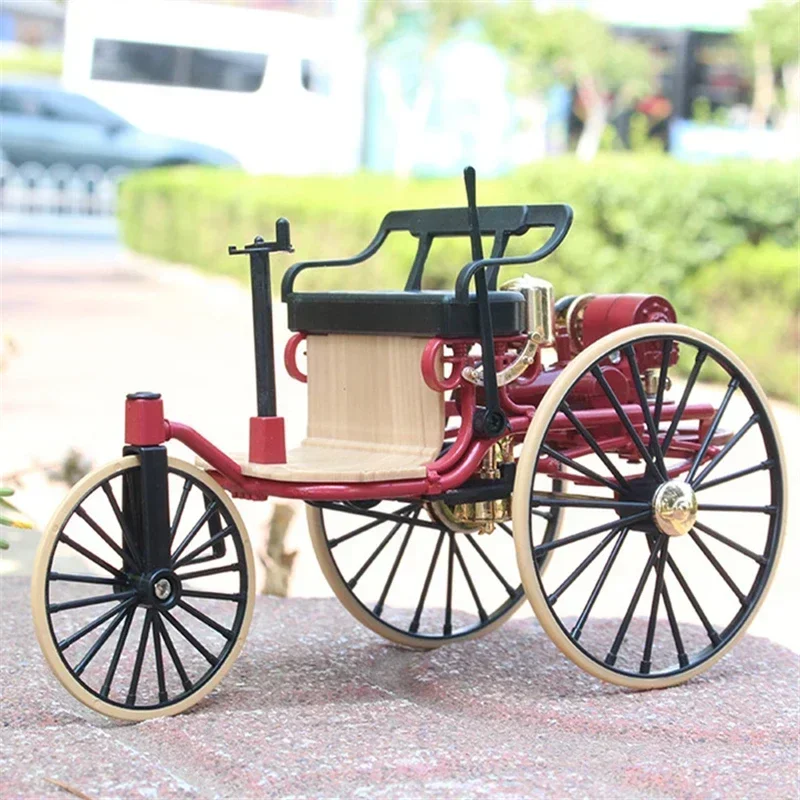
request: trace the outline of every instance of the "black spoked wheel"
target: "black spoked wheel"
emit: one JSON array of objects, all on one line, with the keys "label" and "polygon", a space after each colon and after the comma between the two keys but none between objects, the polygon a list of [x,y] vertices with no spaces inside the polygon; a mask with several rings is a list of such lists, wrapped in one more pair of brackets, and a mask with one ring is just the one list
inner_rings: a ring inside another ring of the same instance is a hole
[{"label": "black spoked wheel", "polygon": [[[454,520],[447,506],[415,500],[319,503],[308,506],[308,521],[313,545],[320,565],[334,593],[352,615],[370,629],[394,643],[418,649],[430,649],[452,641],[476,638],[498,627],[516,611],[524,597],[516,565],[511,522],[498,522],[491,533],[483,534]],[[534,509],[531,524],[543,541],[551,541],[558,533],[560,510]]]},{"label": "black spoked wheel", "polygon": [[195,704],[218,684],[239,653],[249,625],[254,596],[252,556],[241,518],[222,488],[197,468],[172,458],[168,459],[169,525],[152,536],[169,543],[169,556],[157,570],[149,566],[155,545],[141,528],[141,473],[138,456],[127,456],[94,472],[76,485],[56,512],[43,535],[33,573],[32,602],[36,633],[47,661],[63,685],[87,706],[113,717],[136,720],[177,713]]},{"label": "black spoked wheel", "polygon": [[[683,326],[658,324],[629,327],[607,336],[580,353],[548,391],[526,437],[515,484],[513,518],[527,520],[531,509],[562,509],[563,527],[559,539],[545,543],[534,530],[517,530],[516,542],[521,576],[533,608],[545,630],[567,656],[592,675],[635,689],[675,685],[712,666],[741,636],[763,600],[779,556],[785,520],[785,476],[780,442],[763,392],[739,358],[709,336]],[[569,481],[561,491],[547,491],[547,482],[559,474]],[[537,566],[541,554],[552,555],[546,574]],[[593,377],[595,392],[586,393]]]}]

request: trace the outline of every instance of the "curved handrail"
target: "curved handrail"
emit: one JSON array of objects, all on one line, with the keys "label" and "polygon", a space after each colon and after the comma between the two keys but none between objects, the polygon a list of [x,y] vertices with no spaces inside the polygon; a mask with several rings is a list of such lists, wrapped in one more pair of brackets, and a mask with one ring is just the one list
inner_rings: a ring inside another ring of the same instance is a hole
[{"label": "curved handrail", "polygon": [[463,267],[456,280],[455,289],[456,302],[465,303],[469,301],[469,286],[473,277],[480,269],[533,263],[542,259],[551,254],[563,241],[570,229],[573,219],[573,211],[569,205],[528,206],[529,216],[525,221],[526,230],[533,227],[554,227],[553,232],[546,242],[538,249],[526,255],[488,258],[470,262]]}]

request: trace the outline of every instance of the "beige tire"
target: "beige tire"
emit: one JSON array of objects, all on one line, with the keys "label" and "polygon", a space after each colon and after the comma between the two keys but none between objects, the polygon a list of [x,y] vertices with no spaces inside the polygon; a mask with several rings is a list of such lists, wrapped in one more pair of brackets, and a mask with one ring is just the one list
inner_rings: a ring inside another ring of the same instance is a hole
[{"label": "beige tire", "polygon": [[[513,510],[516,549],[520,574],[529,600],[539,622],[564,655],[591,675],[611,683],[635,689],[649,689],[669,687],[683,682],[707,670],[726,654],[743,635],[765,598],[779,558],[785,532],[787,489],[784,458],[779,436],[766,396],[751,373],[738,357],[726,347],[708,335],[682,325],[657,323],[632,326],[611,333],[589,346],[570,362],[545,395],[528,430],[518,464],[514,491]],[[768,573],[746,618],[732,627],[732,633],[709,655],[695,665],[689,664],[682,671],[648,675],[624,673],[610,668],[579,646],[556,616],[548,602],[541,578],[534,564],[534,547],[527,524],[530,496],[540,451],[551,421],[577,379],[604,355],[618,351],[630,342],[653,335],[694,342],[729,362],[749,385],[757,404],[761,406],[773,436],[778,465],[774,468],[779,487],[778,522],[772,523],[767,535],[771,554]]]},{"label": "beige tire", "polygon": [[[170,470],[176,470],[204,487],[220,504],[239,533],[245,568],[240,580],[246,580],[246,594],[244,611],[236,614],[242,621],[224,659],[202,683],[187,696],[165,707],[132,708],[104,700],[73,675],[57,645],[51,624],[48,609],[48,586],[51,562],[62,529],[73,513],[102,484],[140,463],[138,456],[131,455],[113,461],[86,476],[73,487],[57,509],[44,530],[34,564],[31,591],[32,612],[36,635],[46,660],[55,675],[70,694],[91,709],[116,719],[136,721],[177,714],[193,706],[211,692],[224,677],[241,651],[252,617],[255,595],[253,557],[244,524],[234,504],[219,484],[202,471],[183,461],[170,457],[168,463]],[[162,638],[162,647],[167,642]]]},{"label": "beige tire", "polygon": [[[520,589],[484,624],[464,632],[454,631],[452,636],[427,637],[409,633],[383,620],[358,599],[342,575],[329,548],[321,509],[307,504],[307,521],[313,547],[320,567],[331,589],[348,612],[363,625],[394,644],[418,650],[430,650],[446,644],[478,638],[498,628],[513,615],[524,601],[524,592]],[[456,541],[462,541],[461,534],[453,534]],[[446,547],[443,547],[440,555],[446,558]],[[498,531],[489,536],[506,535]],[[514,585],[517,586],[518,576],[514,574]],[[464,542],[462,549],[468,548]],[[434,538],[437,532],[432,531]],[[485,576],[487,580],[493,579]]]}]

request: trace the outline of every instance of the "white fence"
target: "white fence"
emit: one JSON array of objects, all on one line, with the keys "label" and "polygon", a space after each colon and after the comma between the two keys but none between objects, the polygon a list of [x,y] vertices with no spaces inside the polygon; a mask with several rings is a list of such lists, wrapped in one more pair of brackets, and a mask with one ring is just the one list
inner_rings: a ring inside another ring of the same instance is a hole
[{"label": "white fence", "polygon": [[0,164],[0,209],[4,216],[23,217],[51,217],[80,220],[104,218],[109,219],[115,215],[119,180],[128,172],[124,167],[113,167],[108,170],[89,164],[75,168],[65,164],[57,164],[47,167],[30,161],[17,167],[3,160]]}]

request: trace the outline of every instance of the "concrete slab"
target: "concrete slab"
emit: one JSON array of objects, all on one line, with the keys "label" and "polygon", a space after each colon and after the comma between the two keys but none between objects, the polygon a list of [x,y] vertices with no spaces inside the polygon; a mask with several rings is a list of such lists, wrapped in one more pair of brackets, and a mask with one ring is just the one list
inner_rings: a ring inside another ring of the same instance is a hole
[{"label": "concrete slab", "polygon": [[331,600],[258,598],[253,627],[240,659],[216,692],[185,715],[137,724],[116,723],[89,711],[68,695],[49,672],[35,642],[23,577],[0,578],[0,694],[0,796],[7,798],[66,798],[70,795],[50,781],[59,781],[90,798],[524,798],[550,797],[693,798],[786,798],[798,796],[798,692],[800,657],[765,639],[748,636],[719,665],[686,685],[663,691],[634,693],[597,682],[565,660],[533,620],[515,620],[484,639],[422,654],[385,645]]}]

